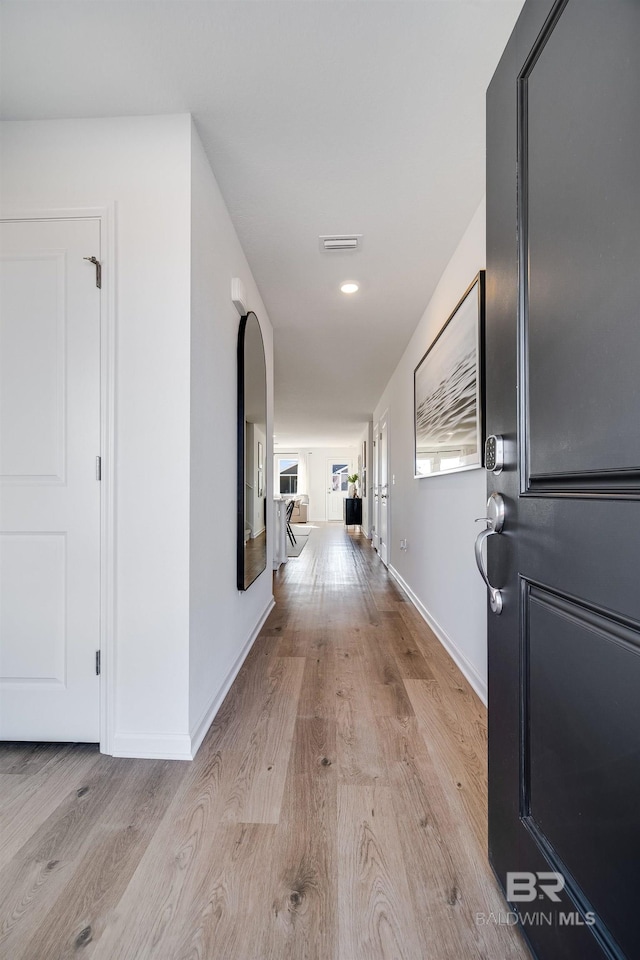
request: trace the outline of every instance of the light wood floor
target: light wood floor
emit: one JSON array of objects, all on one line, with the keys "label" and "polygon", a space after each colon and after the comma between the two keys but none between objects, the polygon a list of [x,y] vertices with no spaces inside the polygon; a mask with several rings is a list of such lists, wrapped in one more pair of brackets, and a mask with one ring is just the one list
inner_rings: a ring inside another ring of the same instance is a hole
[{"label": "light wood floor", "polygon": [[117,759],[100,756],[93,746],[3,745],[0,754],[0,957],[7,960],[283,960],[518,960],[529,956],[516,930],[505,925],[475,923],[476,914],[507,912],[486,860],[486,711],[450,659],[389,576],[362,535],[336,524],[314,529],[302,557],[291,560],[275,577],[277,604],[193,763]]}]

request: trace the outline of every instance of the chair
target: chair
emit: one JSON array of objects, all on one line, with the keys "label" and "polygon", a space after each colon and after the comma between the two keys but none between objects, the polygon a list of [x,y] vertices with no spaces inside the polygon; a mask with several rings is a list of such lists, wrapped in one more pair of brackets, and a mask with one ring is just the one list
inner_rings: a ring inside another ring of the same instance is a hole
[{"label": "chair", "polygon": [[294,534],[291,527],[291,518],[295,504],[295,500],[292,500],[287,503],[286,512],[286,520],[287,534],[292,545],[295,546],[297,542]]},{"label": "chair", "polygon": [[292,518],[293,522],[298,523],[306,523],[308,519],[308,511],[309,497],[306,495],[301,495],[296,498]]}]

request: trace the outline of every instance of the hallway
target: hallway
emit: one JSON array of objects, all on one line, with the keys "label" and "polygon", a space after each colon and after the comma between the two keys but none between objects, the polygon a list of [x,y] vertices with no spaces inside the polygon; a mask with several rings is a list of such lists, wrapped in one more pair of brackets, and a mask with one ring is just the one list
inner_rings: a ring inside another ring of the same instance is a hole
[{"label": "hallway", "polygon": [[113,759],[83,745],[3,745],[0,751],[1,836],[0,871],[0,954],[15,960],[56,960],[79,955],[97,960],[510,960],[529,956],[518,932],[505,924],[477,922],[476,915],[505,917],[507,911],[486,859],[486,711],[447,654],[389,576],[364,536],[335,523],[313,526],[306,550],[275,574],[276,605],[193,763]]}]

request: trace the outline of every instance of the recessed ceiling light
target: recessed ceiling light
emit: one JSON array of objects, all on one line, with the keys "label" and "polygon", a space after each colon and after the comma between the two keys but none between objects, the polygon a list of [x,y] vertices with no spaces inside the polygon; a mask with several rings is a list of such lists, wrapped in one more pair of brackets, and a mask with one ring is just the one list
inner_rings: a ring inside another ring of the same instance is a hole
[{"label": "recessed ceiling light", "polygon": [[346,294],[351,294],[357,292],[359,288],[359,284],[352,282],[345,282],[340,286],[341,291]]}]

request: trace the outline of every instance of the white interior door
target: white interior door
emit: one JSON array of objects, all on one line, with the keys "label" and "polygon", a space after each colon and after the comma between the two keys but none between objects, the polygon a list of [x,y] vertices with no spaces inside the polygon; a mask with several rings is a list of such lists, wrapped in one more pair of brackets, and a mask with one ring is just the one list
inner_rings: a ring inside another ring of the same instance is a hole
[{"label": "white interior door", "polygon": [[344,501],[348,492],[348,476],[351,472],[350,463],[337,459],[327,461],[328,473],[327,500],[327,521],[344,521]]},{"label": "white interior door", "polygon": [[100,292],[96,285],[96,269],[84,257],[101,257],[99,220],[6,221],[0,224],[0,739],[99,742],[99,680],[95,669],[100,637],[100,491],[96,460],[100,450]]},{"label": "white interior door", "polygon": [[388,565],[388,496],[389,492],[388,481],[388,418],[386,412],[380,421],[378,440],[378,468],[379,490],[378,527],[378,552],[383,562]]}]

